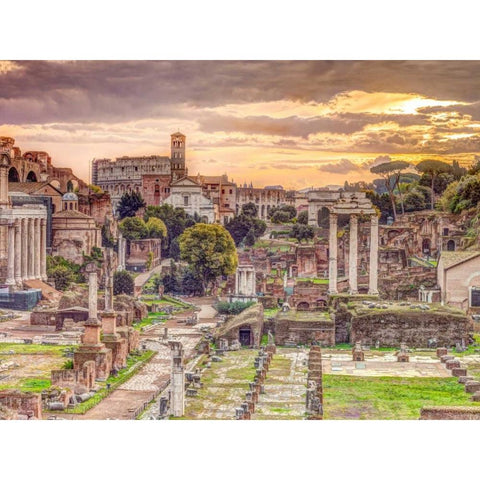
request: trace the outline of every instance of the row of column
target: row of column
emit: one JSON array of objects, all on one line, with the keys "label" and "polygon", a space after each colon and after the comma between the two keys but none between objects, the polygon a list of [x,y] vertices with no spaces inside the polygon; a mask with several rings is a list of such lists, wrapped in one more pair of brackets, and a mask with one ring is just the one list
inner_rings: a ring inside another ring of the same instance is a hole
[{"label": "row of column", "polygon": [[[349,294],[358,294],[358,278],[357,274],[358,254],[358,216],[353,213],[350,217],[350,236],[349,259]],[[378,217],[375,215],[371,215],[370,248],[369,271],[369,294],[374,295],[378,295]],[[337,227],[338,215],[334,213],[330,213],[329,244],[329,293],[334,294],[338,293],[337,286],[337,257],[338,253],[337,240]]]},{"label": "row of column", "polygon": [[235,293],[241,295],[255,295],[256,289],[255,270],[251,269],[246,270],[242,268],[237,268],[236,277]]},{"label": "row of column", "polygon": [[47,280],[46,265],[46,219],[36,218],[21,218],[8,225],[8,263],[6,284],[11,285],[16,285],[21,286],[24,280],[36,279]]}]

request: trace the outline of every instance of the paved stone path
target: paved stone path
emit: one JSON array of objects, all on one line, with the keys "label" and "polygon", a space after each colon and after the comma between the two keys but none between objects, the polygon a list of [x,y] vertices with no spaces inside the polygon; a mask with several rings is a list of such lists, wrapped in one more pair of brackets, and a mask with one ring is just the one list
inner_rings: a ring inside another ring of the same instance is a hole
[{"label": "paved stone path", "polygon": [[[137,411],[146,403],[157,397],[163,391],[167,388],[170,380],[171,362],[170,349],[168,345],[168,340],[178,339],[183,343],[186,358],[193,358],[195,354],[195,347],[201,338],[200,323],[195,326],[188,326],[177,322],[177,318],[168,321],[174,328],[169,327],[167,340],[162,339],[165,325],[161,325],[141,335],[141,342],[146,348],[157,352],[151,360],[137,373],[96,406],[91,409],[83,415],[62,414],[56,415],[59,417],[78,420],[91,419],[133,419]],[[207,323],[212,321],[212,317],[216,312],[211,306],[211,298],[193,299],[201,308],[199,315],[200,320]]]},{"label": "paved stone path", "polygon": [[385,355],[377,355],[369,357],[366,354],[365,362],[356,362],[352,361],[352,354],[350,352],[343,354],[322,354],[323,372],[325,374],[365,376],[387,376],[410,377],[448,377],[452,375],[439,360],[425,356],[418,356],[410,355],[410,361],[405,363],[399,362],[392,352],[386,352]]},{"label": "paved stone path", "polygon": [[261,394],[254,413],[251,418],[254,420],[296,420],[304,419],[306,394],[307,376],[307,367],[308,349],[298,349],[277,347],[277,352],[273,357],[265,381],[265,394]]}]

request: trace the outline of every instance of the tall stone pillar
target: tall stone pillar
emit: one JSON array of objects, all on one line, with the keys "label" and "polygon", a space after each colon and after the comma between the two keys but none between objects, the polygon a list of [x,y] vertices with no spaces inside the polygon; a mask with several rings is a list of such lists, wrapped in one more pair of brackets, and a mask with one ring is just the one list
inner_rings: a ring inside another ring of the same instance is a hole
[{"label": "tall stone pillar", "polygon": [[170,392],[170,412],[173,417],[181,417],[184,415],[185,399],[185,380],[183,360],[183,346],[181,342],[175,341],[170,341],[169,345],[171,349],[172,358]]},{"label": "tall stone pillar", "polygon": [[14,271],[15,261],[15,233],[13,225],[8,225],[8,242],[7,249],[8,247],[7,270],[7,274],[6,285],[15,285]]},{"label": "tall stone pillar", "polygon": [[28,270],[27,279],[31,279],[35,278],[34,273],[35,254],[34,235],[34,218],[28,218],[28,257]]},{"label": "tall stone pillar", "polygon": [[5,208],[9,206],[8,187],[8,172],[10,165],[9,159],[7,155],[1,155],[0,158],[0,207]]},{"label": "tall stone pillar", "polygon": [[21,231],[22,231],[21,240],[22,245],[21,247],[22,251],[21,262],[21,271],[22,281],[28,279],[28,219],[25,218],[21,219],[21,226],[22,224]]},{"label": "tall stone pillar", "polygon": [[15,233],[15,253],[14,270],[14,274],[15,282],[18,286],[22,286],[22,270],[21,266],[22,260],[22,241],[21,220],[16,218],[14,227]]},{"label": "tall stone pillar", "polygon": [[41,219],[40,222],[41,233],[40,234],[40,276],[43,282],[47,280],[46,263],[46,250],[47,246],[46,237],[46,223],[47,223],[46,219]]},{"label": "tall stone pillar", "polygon": [[369,294],[374,295],[378,295],[378,218],[376,215],[372,215],[371,218],[370,259],[369,282]]},{"label": "tall stone pillar", "polygon": [[34,260],[34,275],[35,279],[40,279],[41,275],[40,273],[41,261],[40,255],[41,243],[40,222],[40,218],[36,218],[32,221],[34,221],[34,247],[35,251]]},{"label": "tall stone pillar", "polygon": [[126,239],[124,239],[121,233],[119,233],[118,240],[118,266],[117,270],[124,270],[125,268],[125,255],[126,249],[125,247]]},{"label": "tall stone pillar", "polygon": [[112,266],[112,248],[107,248],[105,252],[106,259],[105,272],[105,311],[109,313],[113,313],[113,289]]},{"label": "tall stone pillar", "polygon": [[358,219],[357,215],[353,214],[350,217],[350,229],[349,262],[349,293],[353,295],[358,293],[357,270],[358,241]]},{"label": "tall stone pillar", "polygon": [[338,251],[337,242],[337,214],[330,212],[329,219],[330,224],[329,227],[329,289],[328,294],[334,294],[338,293],[337,286],[337,249]]}]

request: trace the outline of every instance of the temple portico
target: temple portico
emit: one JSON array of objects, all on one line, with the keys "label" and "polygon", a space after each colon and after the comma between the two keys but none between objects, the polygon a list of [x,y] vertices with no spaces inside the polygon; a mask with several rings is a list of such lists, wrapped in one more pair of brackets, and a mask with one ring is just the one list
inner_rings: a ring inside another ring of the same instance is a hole
[{"label": "temple portico", "polygon": [[313,226],[319,226],[321,211],[327,209],[329,217],[329,294],[338,294],[337,284],[338,280],[337,266],[338,244],[338,215],[348,215],[350,224],[349,249],[349,267],[348,271],[349,285],[349,293],[353,295],[358,293],[358,223],[360,218],[370,217],[369,289],[368,294],[378,295],[378,216],[370,201],[366,197],[365,192],[353,192],[335,191],[319,189],[308,192],[307,196],[309,204],[308,211],[308,223]]},{"label": "temple portico", "polygon": [[235,279],[235,294],[230,296],[230,301],[244,301],[244,302],[257,300],[256,291],[256,278],[255,269],[253,265],[239,265],[236,272]]}]

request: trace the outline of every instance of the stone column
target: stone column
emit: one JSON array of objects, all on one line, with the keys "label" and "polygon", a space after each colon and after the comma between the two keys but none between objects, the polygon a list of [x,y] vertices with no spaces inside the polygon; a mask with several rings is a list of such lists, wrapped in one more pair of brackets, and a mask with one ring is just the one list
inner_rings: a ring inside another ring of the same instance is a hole
[{"label": "stone column", "polygon": [[35,250],[34,261],[34,273],[35,279],[40,279],[41,276],[40,271],[41,260],[40,255],[41,245],[40,222],[40,218],[34,218],[34,246]]},{"label": "stone column", "polygon": [[21,247],[22,251],[21,262],[21,272],[22,280],[28,280],[28,219],[23,218],[21,221],[22,229],[21,227],[22,232],[21,239],[22,246]]},{"label": "stone column", "polygon": [[337,214],[330,212],[329,219],[330,223],[329,228],[329,289],[328,294],[334,294],[338,293],[337,288]]},{"label": "stone column", "polygon": [[22,270],[21,266],[22,260],[22,241],[21,220],[16,218],[14,227],[15,233],[15,257],[14,274],[15,282],[18,286],[22,286]]},{"label": "stone column", "polygon": [[239,271],[237,266],[237,269],[235,279],[235,289],[234,293],[237,294],[239,293]]},{"label": "stone column", "polygon": [[35,248],[34,241],[34,218],[27,218],[28,226],[28,270],[27,279],[34,279]]},{"label": "stone column", "polygon": [[15,261],[15,231],[13,225],[8,225],[8,257],[7,261],[8,261],[7,274],[6,285],[15,285],[14,271]]},{"label": "stone column", "polygon": [[369,294],[374,295],[378,295],[378,217],[375,215],[371,215],[371,227],[370,250],[370,255],[369,278]]},{"label": "stone column", "polygon": [[6,155],[2,156],[0,155],[1,160],[0,165],[0,206],[5,207],[9,206],[8,187],[8,179],[9,161]]},{"label": "stone column", "polygon": [[181,417],[184,415],[185,397],[185,379],[183,361],[183,347],[181,342],[175,341],[170,341],[169,345],[171,349],[172,357],[170,392],[170,412],[173,417]]},{"label": "stone column", "polygon": [[97,292],[98,288],[97,281],[97,268],[95,263],[91,263],[86,266],[85,270],[88,274],[89,290],[89,317],[85,324],[85,331],[82,343],[88,345],[101,345],[100,340],[100,330],[101,324],[98,319],[97,314]]},{"label": "stone column", "polygon": [[47,246],[46,237],[46,223],[47,223],[46,219],[41,219],[40,222],[41,227],[40,248],[40,274],[42,281],[47,281],[46,262],[46,250]]},{"label": "stone column", "polygon": [[350,217],[350,227],[349,262],[349,292],[351,295],[358,294],[357,271],[358,237],[358,219],[357,215],[353,214]]}]

